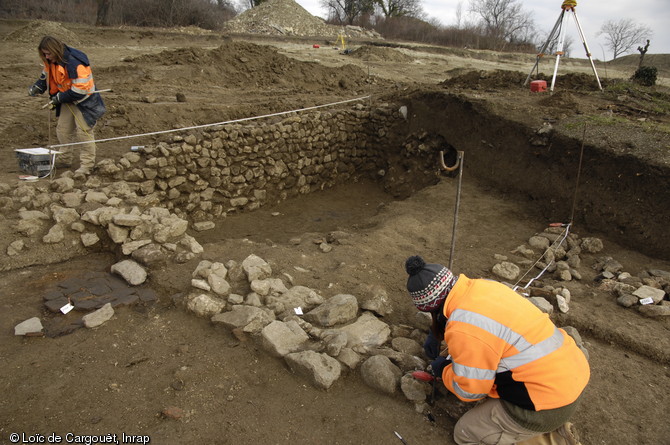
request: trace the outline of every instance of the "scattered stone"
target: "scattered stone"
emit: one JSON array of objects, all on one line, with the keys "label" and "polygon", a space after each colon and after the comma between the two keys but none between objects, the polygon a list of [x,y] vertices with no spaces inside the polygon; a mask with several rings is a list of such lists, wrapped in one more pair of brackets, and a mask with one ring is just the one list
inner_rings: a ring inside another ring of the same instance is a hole
[{"label": "scattered stone", "polygon": [[658,269],[651,269],[648,271],[651,276],[662,278],[666,280],[670,281],[670,272]]},{"label": "scattered stone", "polygon": [[531,303],[532,303],[537,307],[543,312],[551,315],[553,312],[553,307],[550,302],[545,299],[546,298],[538,297],[530,297],[529,299]]},{"label": "scattered stone", "polygon": [[265,349],[271,354],[278,357],[282,357],[290,353],[299,351],[302,346],[309,338],[308,334],[294,321],[289,321],[285,323],[281,321],[275,320],[263,328],[261,332],[262,342]]},{"label": "scattered stone", "polygon": [[242,268],[246,274],[250,283],[255,280],[262,280],[271,276],[272,272],[270,265],[261,258],[257,256],[252,254],[247,257],[242,263]]},{"label": "scattered stone", "polygon": [[519,268],[515,263],[504,261],[493,266],[492,271],[494,274],[506,280],[511,281],[515,280],[518,276],[520,272]]},{"label": "scattered stone", "polygon": [[426,397],[426,385],[422,382],[413,377],[411,374],[406,374],[402,376],[400,383],[402,392],[408,400],[415,402],[420,402],[425,401]]},{"label": "scattered stone", "polygon": [[326,389],[330,388],[335,381],[341,376],[341,365],[337,360],[325,354],[312,351],[305,351],[301,352],[291,353],[284,357],[292,372],[307,378],[313,385],[319,388]]},{"label": "scattered stone", "polygon": [[362,357],[357,353],[350,348],[342,348],[342,349],[339,355],[337,355],[337,359],[346,366],[350,369],[355,369],[361,361]]},{"label": "scattered stone", "polygon": [[648,317],[663,317],[670,316],[670,305],[642,305],[638,307],[638,311],[644,315]]},{"label": "scattered stone", "polygon": [[191,286],[201,290],[208,292],[211,290],[211,287],[206,280],[200,279],[192,279],[191,282]]},{"label": "scattered stone", "polygon": [[99,326],[111,319],[114,314],[114,310],[111,304],[107,303],[99,309],[91,313],[87,314],[82,317],[84,324],[87,328],[91,328]]},{"label": "scattered stone", "polygon": [[33,336],[42,334],[43,327],[41,322],[38,317],[33,317],[22,322],[15,326],[15,336]]},{"label": "scattered stone", "polygon": [[212,297],[206,294],[199,294],[190,299],[187,304],[187,308],[198,316],[205,317],[211,317],[220,313],[226,307],[226,302],[217,298]]},{"label": "scattered stone", "polygon": [[345,294],[338,294],[324,302],[311,311],[305,314],[305,320],[327,327],[348,322],[356,318],[358,311],[358,300],[353,295]]},{"label": "scattered stone", "polygon": [[665,295],[665,291],[661,289],[657,289],[647,285],[643,285],[632,293],[633,295],[637,297],[641,300],[646,298],[650,298],[653,300],[653,304],[656,305],[660,303],[664,299]]},{"label": "scattered stone", "polygon": [[622,306],[627,308],[635,305],[639,303],[639,298],[631,294],[623,294],[617,298],[617,303]]},{"label": "scattered stone", "polygon": [[213,229],[216,227],[215,223],[212,221],[203,221],[201,222],[197,222],[193,224],[193,229],[197,231],[198,232],[200,232]]},{"label": "scattered stone", "polygon": [[549,248],[551,243],[550,242],[545,236],[534,236],[529,239],[528,243],[531,247],[539,250],[543,252]]},{"label": "scattered stone", "polygon": [[145,282],[147,278],[147,272],[141,265],[132,260],[123,260],[111,266],[111,272],[121,276],[127,282],[132,285],[139,285]]},{"label": "scattered stone", "polygon": [[11,243],[10,244],[7,249],[7,255],[11,256],[15,256],[20,254],[23,250],[25,246],[25,244],[23,240],[16,240]]},{"label": "scattered stone", "polygon": [[225,279],[225,266],[223,272],[219,273],[213,272],[208,275],[206,284],[209,286],[214,293],[221,297],[225,297],[229,295],[231,291],[231,286]]},{"label": "scattered stone", "polygon": [[49,244],[59,243],[64,240],[65,235],[62,226],[59,224],[55,224],[57,225],[52,226],[49,231],[42,239],[43,242]]},{"label": "scattered stone", "polygon": [[303,312],[308,311],[320,304],[324,302],[324,298],[319,294],[313,290],[304,286],[294,286],[281,295],[269,295],[266,300],[266,306],[270,309],[280,318],[288,315],[292,315],[295,308],[302,308]]},{"label": "scattered stone", "polygon": [[604,247],[602,241],[598,238],[591,237],[583,238],[580,246],[582,250],[588,253],[597,253],[601,251]]},{"label": "scattered stone", "polygon": [[214,323],[221,323],[228,328],[232,330],[240,327],[245,332],[260,332],[267,325],[276,319],[273,312],[266,309],[243,305],[234,305],[231,311],[218,314],[212,317],[211,321]]},{"label": "scattered stone", "polygon": [[357,321],[349,325],[342,327],[341,330],[347,334],[348,338],[347,347],[352,348],[359,346],[370,347],[381,346],[388,340],[390,333],[390,327],[385,323],[379,320],[372,313],[366,312],[359,317]]},{"label": "scattered stone", "polygon": [[364,300],[359,303],[361,309],[370,311],[382,317],[390,315],[392,312],[392,307],[386,290],[380,286],[364,284],[358,287],[359,300]]},{"label": "scattered stone", "polygon": [[86,232],[88,233],[81,233],[80,238],[82,243],[85,247],[89,247],[94,245],[98,243],[100,239],[96,233],[90,232]]},{"label": "scattered stone", "polygon": [[401,370],[395,365],[391,361],[388,357],[381,355],[375,355],[364,361],[360,369],[363,380],[370,386],[382,392],[389,394],[393,394],[396,390],[400,381],[402,374]]}]

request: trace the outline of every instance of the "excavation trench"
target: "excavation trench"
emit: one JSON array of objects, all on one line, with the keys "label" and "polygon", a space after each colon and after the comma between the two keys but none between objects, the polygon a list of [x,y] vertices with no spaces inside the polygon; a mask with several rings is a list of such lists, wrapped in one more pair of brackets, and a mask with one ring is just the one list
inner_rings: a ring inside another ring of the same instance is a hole
[{"label": "excavation trench", "polygon": [[[405,198],[438,181],[455,181],[458,171],[445,172],[440,166],[440,152],[447,165],[454,165],[458,151],[464,152],[464,178],[478,182],[525,209],[529,217],[552,222],[568,222],[573,214],[574,225],[636,251],[662,259],[669,258],[670,234],[665,224],[670,218],[670,207],[658,204],[670,202],[670,186],[667,168],[648,164],[575,139],[562,136],[559,131],[540,132],[503,118],[487,110],[485,105],[441,90],[422,90],[400,97],[373,101],[365,100],[344,108],[263,119],[249,123],[207,128],[187,134],[179,133],[168,141],[146,146],[143,152],[128,152],[121,160],[104,159],[96,169],[102,184],[88,182],[88,187],[127,189],[139,196],[131,205],[162,207],[190,222],[189,232],[202,243],[238,236],[250,236],[241,217],[262,210],[270,214],[291,216],[284,238],[273,242],[286,242],[300,231],[319,231],[328,224],[343,230],[364,225],[359,216],[347,220],[347,209],[361,205],[374,214],[382,203]],[[74,244],[70,249],[56,248],[47,257],[34,251],[4,262],[2,270],[60,261],[84,254],[88,250]],[[299,204],[281,205],[309,194],[333,190],[323,204],[339,205],[335,210],[323,205],[323,213],[302,217]],[[105,240],[109,235],[99,230],[103,242],[96,249],[119,251],[119,246]],[[192,230],[208,223],[208,230]],[[333,198],[344,185],[342,196]],[[256,238],[262,237],[261,231],[252,234]]]},{"label": "excavation trench", "polygon": [[[424,211],[436,199],[451,203],[454,197],[433,196],[432,185],[445,184],[453,194],[460,172],[443,167],[456,165],[457,153],[462,151],[467,193],[461,204],[468,210],[469,224],[458,233],[457,270],[473,273],[490,272],[494,255],[511,251],[548,222],[568,222],[574,206],[574,222],[579,228],[652,256],[667,257],[669,239],[663,223],[670,217],[668,208],[654,203],[670,201],[670,187],[654,177],[660,167],[646,166],[585,143],[579,186],[575,194],[582,142],[553,132],[543,133],[500,118],[477,103],[439,91],[421,91],[389,102],[363,102],[344,109],[299,114],[250,124],[216,127],[179,135],[116,159],[99,162],[96,177],[85,186],[97,190],[123,190],[133,192],[132,202],[118,204],[140,214],[145,208],[160,208],[188,222],[188,234],[205,248],[204,254],[167,258],[171,251],[167,242],[142,259],[125,251],[129,244],[147,238],[149,233],[133,230],[118,239],[119,228],[97,228],[101,242],[86,250],[73,234],[69,249],[50,244],[43,249],[31,249],[3,267],[8,269],[82,258],[93,250],[105,255],[89,257],[86,270],[71,270],[65,265],[54,268],[64,272],[42,276],[39,285],[80,288],[100,284],[110,287],[109,263],[131,256],[149,269],[150,280],[129,297],[138,304],[183,293],[198,260],[203,257],[217,261],[240,260],[251,254],[280,256],[288,274],[310,269],[311,264],[301,264],[336,230],[384,239],[386,219],[396,219],[387,241],[394,255],[408,255],[422,249],[446,260],[452,238],[453,206],[440,213]],[[664,341],[655,346],[653,338],[624,329],[626,316],[610,295],[604,302],[621,321],[613,327],[580,315],[564,317],[564,321],[597,339],[617,342],[620,346],[664,363],[669,360]],[[357,259],[333,253],[318,260],[321,268],[329,268],[330,282],[318,282],[322,272],[313,272],[314,287],[321,290],[339,282],[345,294],[382,279],[384,274],[373,278],[347,267],[366,269],[368,262],[386,260],[382,248],[357,252]],[[393,304],[405,311],[412,308],[403,301],[402,280],[394,269],[386,285],[394,289]],[[76,315],[49,326],[51,336],[68,333],[80,326]],[[472,186],[495,197],[475,205],[483,214],[473,215]],[[497,218],[508,218],[519,226],[503,228],[507,239],[484,234],[498,231]],[[405,204],[414,209],[411,217],[394,214],[394,209]],[[87,202],[79,211],[100,209],[106,206]],[[402,324],[413,315],[399,312],[394,320]],[[523,213],[525,222],[500,212]],[[430,198],[415,200],[414,195],[427,193]],[[487,204],[500,208],[488,213]],[[151,262],[160,249],[160,261]]]},{"label": "excavation trench", "polygon": [[[447,172],[440,168],[440,151],[447,165],[455,164],[457,150],[464,153],[464,176],[478,181],[526,208],[529,215],[545,221],[572,222],[577,226],[639,252],[663,259],[669,259],[670,235],[665,222],[670,219],[670,208],[659,203],[670,202],[670,174],[664,166],[646,164],[631,156],[622,155],[584,140],[567,137],[556,131],[542,132],[502,118],[486,109],[485,105],[440,91],[418,91],[397,101],[361,106],[354,112],[317,113],[316,118],[304,117],[292,128],[298,132],[331,121],[332,136],[321,144],[308,130],[297,143],[298,149],[290,149],[285,163],[295,178],[262,180],[262,194],[253,195],[253,186],[232,189],[227,194],[232,199],[246,194],[249,198],[243,206],[221,209],[230,216],[269,205],[275,205],[287,198],[356,182],[375,183],[393,199],[403,199],[428,185],[456,179],[456,172]],[[203,218],[202,212],[183,202],[168,204],[186,210],[191,219]],[[263,133],[285,137],[262,123]],[[220,238],[227,235],[202,232],[203,239]],[[352,194],[352,204],[366,193],[362,188]],[[244,164],[259,162],[255,152]],[[302,227],[307,231],[317,231],[317,227]]]}]

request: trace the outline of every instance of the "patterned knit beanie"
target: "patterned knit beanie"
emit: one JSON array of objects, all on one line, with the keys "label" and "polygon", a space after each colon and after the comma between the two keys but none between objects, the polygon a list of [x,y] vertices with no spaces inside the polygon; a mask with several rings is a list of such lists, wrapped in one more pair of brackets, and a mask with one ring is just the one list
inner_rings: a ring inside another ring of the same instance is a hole
[{"label": "patterned knit beanie", "polygon": [[415,305],[420,311],[429,312],[439,308],[443,303],[457,280],[449,269],[439,264],[426,264],[424,260],[419,256],[411,256],[406,260],[405,269],[409,275],[407,283],[407,288]]}]

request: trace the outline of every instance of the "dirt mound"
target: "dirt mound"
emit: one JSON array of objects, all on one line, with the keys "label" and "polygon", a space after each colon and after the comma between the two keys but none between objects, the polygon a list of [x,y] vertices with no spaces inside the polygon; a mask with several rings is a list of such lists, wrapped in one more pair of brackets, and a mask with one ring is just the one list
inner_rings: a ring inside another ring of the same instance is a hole
[{"label": "dirt mound", "polygon": [[404,63],[410,63],[415,59],[395,49],[368,45],[366,45],[358,48],[350,53],[351,56],[370,61],[384,61]]},{"label": "dirt mound", "polygon": [[475,89],[500,88],[508,88],[514,86],[521,86],[526,76],[522,72],[501,70],[489,71],[482,71],[469,71],[446,80],[440,83],[440,85],[449,88],[453,87]]},{"label": "dirt mound", "polygon": [[[462,72],[458,69],[453,71],[454,76],[440,83],[440,85],[449,88],[464,88],[476,90],[481,89],[497,89],[512,88],[522,86],[528,75],[517,71],[496,70],[494,71],[472,71]],[[561,85],[561,89],[568,89],[574,91],[593,91],[598,89],[597,82],[595,76],[583,73],[568,73],[556,76],[556,85]],[[533,80],[546,80],[548,85],[551,81],[551,77],[541,73],[531,79]],[[604,79],[600,79],[603,87],[607,86],[608,82]]]},{"label": "dirt mound", "polygon": [[[556,85],[561,85],[562,88],[566,89],[586,91],[593,91],[598,89],[598,86],[596,78],[593,74],[579,73],[568,73],[566,74],[556,76]],[[539,79],[545,79],[549,85],[551,80],[551,76],[543,76]],[[600,79],[602,87],[606,87],[608,83],[606,79]]]},{"label": "dirt mound", "polygon": [[[284,85],[295,89],[312,91],[319,89],[343,88],[366,83],[367,76],[361,68],[351,65],[333,68],[312,62],[301,62],[278,53],[273,47],[243,42],[230,41],[213,50],[198,48],[182,48],[164,51],[153,55],[146,55],[134,58],[127,58],[126,61],[143,65],[159,65],[172,66],[179,65],[205,67],[196,71],[190,69],[186,70],[191,82],[201,77],[208,81],[214,78],[219,78],[223,87],[242,87],[252,85],[258,87],[276,87]],[[174,69],[172,75],[176,79],[181,75],[179,69]]]},{"label": "dirt mound", "polygon": [[352,26],[340,27],[326,24],[324,20],[314,16],[293,0],[270,0],[246,11],[224,25],[224,30],[234,33],[300,36],[319,36],[330,37],[334,40],[340,33],[349,36],[379,38],[379,33]]},{"label": "dirt mound", "polygon": [[563,91],[558,91],[544,97],[539,101],[540,105],[548,107],[552,107],[574,109],[578,108],[578,103],[572,93]]},{"label": "dirt mound", "polygon": [[56,22],[37,20],[29,23],[25,26],[5,36],[4,40],[14,42],[28,43],[37,45],[42,37],[49,35],[58,38],[69,46],[78,46],[83,43],[76,34]]}]

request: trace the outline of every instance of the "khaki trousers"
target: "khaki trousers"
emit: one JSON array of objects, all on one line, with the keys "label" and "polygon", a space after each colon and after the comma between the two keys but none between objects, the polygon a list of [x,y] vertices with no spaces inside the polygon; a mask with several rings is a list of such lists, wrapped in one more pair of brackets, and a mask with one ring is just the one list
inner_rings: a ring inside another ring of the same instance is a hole
[{"label": "khaki trousers", "polygon": [[460,445],[511,445],[538,435],[542,433],[526,429],[517,424],[505,410],[499,399],[489,398],[464,414],[455,425],[454,434],[454,441]]},{"label": "khaki trousers", "polygon": [[67,164],[72,162],[72,157],[73,148],[80,148],[80,160],[81,168],[90,169],[94,166],[96,155],[96,146],[94,142],[89,142],[95,140],[94,133],[91,127],[87,125],[79,108],[75,104],[67,103],[62,104],[56,130],[58,139],[61,144],[65,144],[77,142],[86,142],[87,143],[63,147],[58,147],[58,151],[62,152],[57,161]]},{"label": "khaki trousers", "polygon": [[542,433],[525,429],[515,422],[511,416],[507,413],[499,399],[489,398],[462,416],[455,425],[454,434],[454,441],[460,445],[509,445],[513,444],[526,445],[579,445],[579,441],[571,424],[566,423],[554,431]]}]

